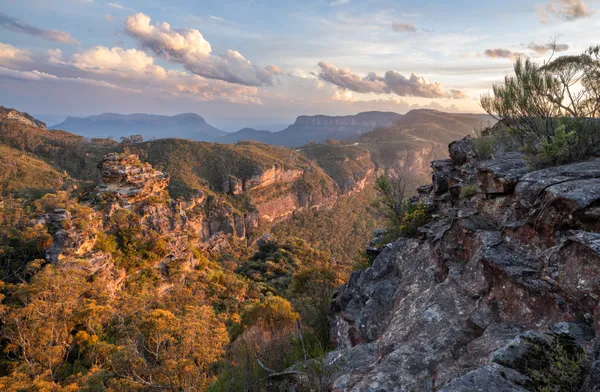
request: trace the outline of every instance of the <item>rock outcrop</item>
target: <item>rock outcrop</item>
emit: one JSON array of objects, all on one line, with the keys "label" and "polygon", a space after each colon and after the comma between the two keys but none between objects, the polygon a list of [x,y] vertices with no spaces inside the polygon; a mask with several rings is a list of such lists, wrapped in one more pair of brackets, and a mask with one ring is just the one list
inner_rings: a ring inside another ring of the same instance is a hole
[{"label": "rock outcrop", "polygon": [[[532,172],[518,154],[500,155],[490,160],[478,161],[467,140],[450,146],[451,159],[433,162],[433,185],[420,188],[418,200],[431,207],[432,221],[420,230],[419,238],[401,238],[383,248],[370,268],[353,273],[348,282],[338,290],[333,302],[332,336],[337,349],[328,355],[325,362],[330,371],[322,385],[330,390],[362,392],[423,391],[456,392],[461,391],[598,391],[600,312],[600,230],[598,213],[600,204],[600,159]],[[467,186],[478,189],[478,194],[473,196],[460,191]]]},{"label": "rock outcrop", "polygon": [[169,175],[153,169],[148,163],[142,163],[137,155],[112,153],[105,156],[103,160],[98,164],[98,168],[100,175],[100,181],[98,187],[98,192],[107,198],[114,199],[127,206],[159,194],[165,190],[169,183]]},{"label": "rock outcrop", "polygon": [[[164,235],[169,235],[174,232],[192,232],[203,241],[202,247],[209,248],[215,239],[228,236],[244,239],[258,226],[259,216],[257,210],[239,211],[217,195],[207,195],[207,191],[198,191],[196,195],[185,200],[172,200],[166,191],[170,179],[169,175],[155,169],[149,163],[142,163],[137,155],[112,153],[105,156],[98,166],[100,178],[97,190],[100,199],[108,202],[111,210],[122,208],[132,210],[140,215],[144,227]],[[231,177],[227,185],[234,189],[231,193],[238,194],[234,190],[242,188],[235,177]]]}]

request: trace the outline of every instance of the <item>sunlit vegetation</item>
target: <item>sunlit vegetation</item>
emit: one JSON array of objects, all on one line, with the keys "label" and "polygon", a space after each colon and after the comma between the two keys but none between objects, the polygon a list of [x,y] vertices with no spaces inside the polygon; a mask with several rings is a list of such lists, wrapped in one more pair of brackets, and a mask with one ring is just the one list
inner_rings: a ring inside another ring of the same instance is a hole
[{"label": "sunlit vegetation", "polygon": [[415,236],[418,228],[426,224],[430,219],[430,214],[428,208],[424,205],[413,201],[408,198],[409,194],[407,190],[407,182],[401,173],[388,173],[378,177],[375,184],[375,188],[377,195],[371,202],[372,207],[387,221],[387,236],[392,239],[402,236],[408,237]]},{"label": "sunlit vegetation", "polygon": [[532,166],[539,167],[557,165],[588,158],[600,154],[600,124],[598,120],[600,113],[600,47],[592,47],[578,55],[560,56],[542,65],[538,64],[531,60],[518,59],[514,65],[514,74],[506,76],[503,83],[494,84],[492,95],[484,95],[481,100],[482,107],[490,114],[500,120],[500,124],[484,136],[493,139],[498,149],[517,149],[526,154]]},{"label": "sunlit vegetation", "polygon": [[376,195],[371,186],[367,186],[365,190],[353,195],[340,197],[332,209],[315,212],[311,210],[298,213],[288,220],[276,224],[271,230],[278,237],[286,237],[293,236],[303,239],[313,247],[329,255],[339,268],[343,269],[349,260],[353,260],[369,241],[375,229],[382,227],[384,220],[370,207],[369,202]]},{"label": "sunlit vegetation", "polygon": [[[336,290],[348,277],[373,231],[383,223],[367,202],[375,196],[371,186],[340,197],[321,210],[302,210],[287,220],[261,226],[245,239],[226,238],[224,246],[209,250],[197,228],[181,230],[170,227],[184,219],[176,213],[182,196],[203,197],[207,200],[187,212],[187,218],[222,210],[233,215],[255,211],[254,201],[289,195],[333,199],[346,181],[359,181],[376,172],[362,150],[333,141],[326,146],[316,146],[312,157],[288,149],[247,142],[229,146],[173,139],[148,142],[136,139],[117,143],[108,139],[88,140],[60,131],[48,131],[7,122],[1,125],[0,164],[7,168],[0,175],[0,389],[10,391],[206,391],[244,391],[261,389],[268,377],[301,361],[299,369],[319,381],[328,370],[322,360],[331,348],[329,304]],[[154,195],[125,209],[96,194],[92,180],[97,174],[96,164],[107,151],[134,152],[171,176],[169,191]],[[299,177],[239,194],[223,194],[223,180],[231,177],[244,181],[274,168],[301,172]],[[162,226],[149,217],[168,216]],[[273,234],[257,240],[265,231]],[[345,169],[348,161],[356,163]]]},{"label": "sunlit vegetation", "polygon": [[[0,209],[0,259],[2,278],[0,384],[1,390],[72,391],[220,390],[243,391],[259,386],[272,371],[282,371],[296,362],[321,357],[330,349],[329,328],[329,303],[334,292],[346,277],[346,270],[333,263],[330,254],[313,248],[302,239],[286,237],[261,242],[255,249],[233,245],[223,254],[209,254],[193,246],[193,239],[178,259],[171,258],[173,238],[158,233],[145,224],[137,210],[118,209],[108,214],[102,204],[95,206],[80,201],[69,192],[59,191],[35,200],[5,198]],[[68,251],[54,264],[44,258],[59,227],[83,244],[90,241],[91,257],[82,258]],[[57,209],[64,209],[69,217],[56,226],[43,222]]]},{"label": "sunlit vegetation", "polygon": [[97,139],[93,141],[88,141],[84,138],[64,131],[55,130],[49,131],[31,126],[24,126],[22,123],[6,120],[0,123],[0,142],[22,151],[33,153],[37,156],[56,168],[66,171],[72,178],[91,180],[96,178],[97,171],[96,166],[102,156],[109,152],[118,151],[121,147],[117,142],[107,139]]},{"label": "sunlit vegetation", "polygon": [[24,152],[4,145],[0,145],[0,196],[12,195],[16,197],[22,197],[30,199],[34,199],[61,188],[67,179],[66,175],[56,170],[51,166],[39,159]]}]

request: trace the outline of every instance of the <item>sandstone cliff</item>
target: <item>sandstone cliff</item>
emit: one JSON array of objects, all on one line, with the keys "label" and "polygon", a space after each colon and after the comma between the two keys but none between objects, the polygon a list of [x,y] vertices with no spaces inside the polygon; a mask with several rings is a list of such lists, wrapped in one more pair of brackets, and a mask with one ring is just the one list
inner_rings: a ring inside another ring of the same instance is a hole
[{"label": "sandstone cliff", "polygon": [[172,200],[165,190],[169,183],[169,175],[154,169],[148,163],[141,163],[137,155],[110,153],[98,164],[99,174],[98,186],[95,191],[95,204],[70,211],[61,207],[45,215],[39,223],[47,226],[53,235],[52,245],[46,252],[46,261],[55,263],[67,256],[72,258],[107,259],[107,255],[102,256],[95,248],[98,235],[113,224],[112,217],[123,211],[135,221],[129,222],[140,228],[140,234],[145,238],[160,237],[164,239],[168,255],[161,262],[167,264],[169,260],[178,259],[187,260],[189,269],[194,266],[195,260],[190,249],[203,249],[207,251],[216,251],[228,246],[231,240],[241,240],[244,244],[259,224],[259,216],[257,210],[240,211],[224,199],[207,190],[197,192],[194,196],[184,200]]},{"label": "sandstone cliff", "polygon": [[367,132],[378,127],[385,127],[394,125],[398,120],[402,118],[402,115],[391,112],[363,112],[356,115],[344,116],[327,116],[323,115],[309,116],[299,116],[291,127],[298,127],[315,126],[327,128],[339,128],[340,130],[351,129],[358,132]]},{"label": "sandstone cliff", "polygon": [[169,181],[168,175],[154,169],[147,163],[143,164],[137,155],[112,153],[104,157],[98,165],[100,180],[98,188],[98,192],[102,195],[113,198],[122,204],[128,206],[133,203],[141,201],[162,192],[167,188]]},{"label": "sandstone cliff", "polygon": [[[331,332],[337,347],[325,360],[323,386],[333,391],[375,392],[408,391],[462,392],[467,391],[598,391],[600,387],[600,351],[597,337],[600,332],[600,159],[532,172],[518,154],[502,154],[490,160],[478,160],[472,150],[472,141],[467,138],[449,146],[451,159],[433,162],[433,184],[420,188],[419,201],[429,206],[433,220],[420,230],[419,238],[401,238],[385,246],[370,268],[353,273],[348,282],[338,290],[332,305],[335,314]],[[283,385],[302,385],[304,375],[290,373],[284,377],[287,384],[273,381],[273,389]]]}]

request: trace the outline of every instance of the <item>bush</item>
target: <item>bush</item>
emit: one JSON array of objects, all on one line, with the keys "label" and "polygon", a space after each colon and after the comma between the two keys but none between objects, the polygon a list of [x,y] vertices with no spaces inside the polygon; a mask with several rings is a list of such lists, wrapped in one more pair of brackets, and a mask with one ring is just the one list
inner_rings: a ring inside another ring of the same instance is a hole
[{"label": "bush", "polygon": [[524,385],[529,391],[540,392],[567,392],[579,390],[584,378],[583,364],[586,357],[584,350],[569,338],[558,336],[554,341],[549,343],[528,338],[523,338],[529,345],[529,349],[526,355],[514,362],[501,363],[501,364],[515,369],[530,379]]},{"label": "bush", "polygon": [[263,328],[270,330],[282,330],[292,327],[298,317],[298,313],[294,311],[290,302],[283,298],[276,296],[272,296],[267,298],[264,302],[255,304],[249,307],[243,316],[243,325],[250,326],[259,325]]},{"label": "bush", "polygon": [[98,235],[95,244],[95,249],[102,252],[111,254],[115,254],[118,250],[118,246],[117,241],[115,237],[109,234],[102,233],[98,233]]},{"label": "bush", "polygon": [[490,159],[494,155],[495,149],[494,147],[495,143],[494,138],[487,136],[482,136],[473,139],[473,150],[476,156],[481,159]]},{"label": "bush", "polygon": [[478,193],[478,190],[477,185],[473,184],[467,184],[461,188],[461,196],[464,198],[470,198],[474,196]]},{"label": "bush", "polygon": [[371,204],[377,211],[381,215],[387,219],[388,229],[387,239],[392,240],[398,236],[410,237],[417,234],[417,229],[427,223],[430,218],[428,208],[421,203],[417,203],[405,198],[406,190],[406,183],[401,175],[389,176],[383,175],[377,178],[375,186],[378,196]]},{"label": "bush", "polygon": [[[494,85],[492,94],[482,96],[481,104],[485,111],[500,121],[503,126],[508,128],[512,141],[527,155],[532,166],[538,167],[563,164],[588,158],[600,154],[600,124],[597,119],[600,113],[600,46],[590,48],[577,56],[561,56],[541,66],[530,60],[518,59],[514,65],[514,75],[506,76],[503,83]],[[483,154],[487,153],[487,146],[484,144],[479,146]]]},{"label": "bush", "polygon": [[406,237],[411,237],[417,235],[417,229],[422,226],[428,223],[430,219],[428,208],[424,205],[420,203],[411,203],[410,201],[406,201],[405,213],[400,224],[398,228],[400,235]]}]

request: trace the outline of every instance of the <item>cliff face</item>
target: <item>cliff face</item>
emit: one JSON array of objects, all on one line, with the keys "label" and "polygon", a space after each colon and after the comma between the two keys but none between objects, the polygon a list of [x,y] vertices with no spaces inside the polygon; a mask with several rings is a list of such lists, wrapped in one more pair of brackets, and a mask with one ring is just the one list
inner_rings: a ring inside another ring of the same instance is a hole
[{"label": "cliff face", "polygon": [[111,256],[95,248],[99,234],[105,232],[114,224],[113,217],[119,215],[135,217],[135,222],[129,222],[140,228],[140,235],[144,238],[161,237],[164,241],[167,256],[156,263],[166,266],[173,260],[182,260],[188,264],[184,267],[192,269],[197,261],[190,249],[202,249],[208,251],[218,251],[228,246],[231,237],[246,242],[252,231],[258,226],[259,219],[256,211],[241,212],[224,200],[207,192],[198,191],[195,197],[184,200],[173,200],[164,192],[169,182],[169,176],[154,169],[149,164],[142,164],[136,155],[109,154],[99,164],[100,179],[96,192],[97,208],[78,207],[75,211],[57,209],[45,215],[38,223],[48,226],[49,232],[53,233],[52,245],[46,252],[46,261],[54,263],[69,258],[84,258],[90,260],[93,268],[105,269],[115,277],[123,272],[116,269]]},{"label": "cliff face", "polygon": [[270,139],[273,144],[279,144],[287,146],[301,146],[312,141],[320,142],[329,139],[337,139],[341,140],[356,139],[361,135],[379,127],[385,127],[392,126],[402,118],[400,114],[388,112],[366,112],[351,116],[326,116],[322,115],[312,116],[301,116],[296,119],[295,123],[282,131],[274,133]]},{"label": "cliff face", "polygon": [[364,112],[356,115],[346,116],[327,116],[323,115],[309,116],[299,116],[291,127],[319,126],[317,127],[353,127],[362,129],[368,131],[378,127],[385,127],[394,125],[403,116],[399,114],[390,112]]},{"label": "cliff face", "polygon": [[194,140],[202,140],[211,141],[217,139],[226,133],[207,123],[203,117],[193,113],[186,113],[173,116],[168,116],[144,114],[133,114],[127,115],[112,113],[106,113],[83,118],[77,117],[69,117],[63,122],[52,127],[52,129],[63,129],[86,137],[103,138],[112,136],[116,139],[133,135],[141,135],[146,139],[179,137]]},{"label": "cliff face", "polygon": [[532,172],[518,154],[507,154],[482,162],[473,155],[470,138],[450,145],[451,159],[433,162],[433,184],[420,188],[418,200],[430,208],[433,220],[419,230],[418,238],[401,238],[385,246],[370,268],[353,273],[348,283],[339,289],[332,304],[335,315],[331,330],[337,349],[326,357],[326,366],[330,373],[323,384],[334,391],[433,391],[448,392],[471,391],[598,391],[600,376],[600,352],[597,338],[600,328],[600,159]]},{"label": "cliff face", "polygon": [[245,190],[250,191],[278,184],[287,183],[295,181],[302,177],[303,173],[303,170],[297,169],[286,169],[280,166],[273,166],[269,168],[251,176],[250,178],[245,181],[244,188]]}]

